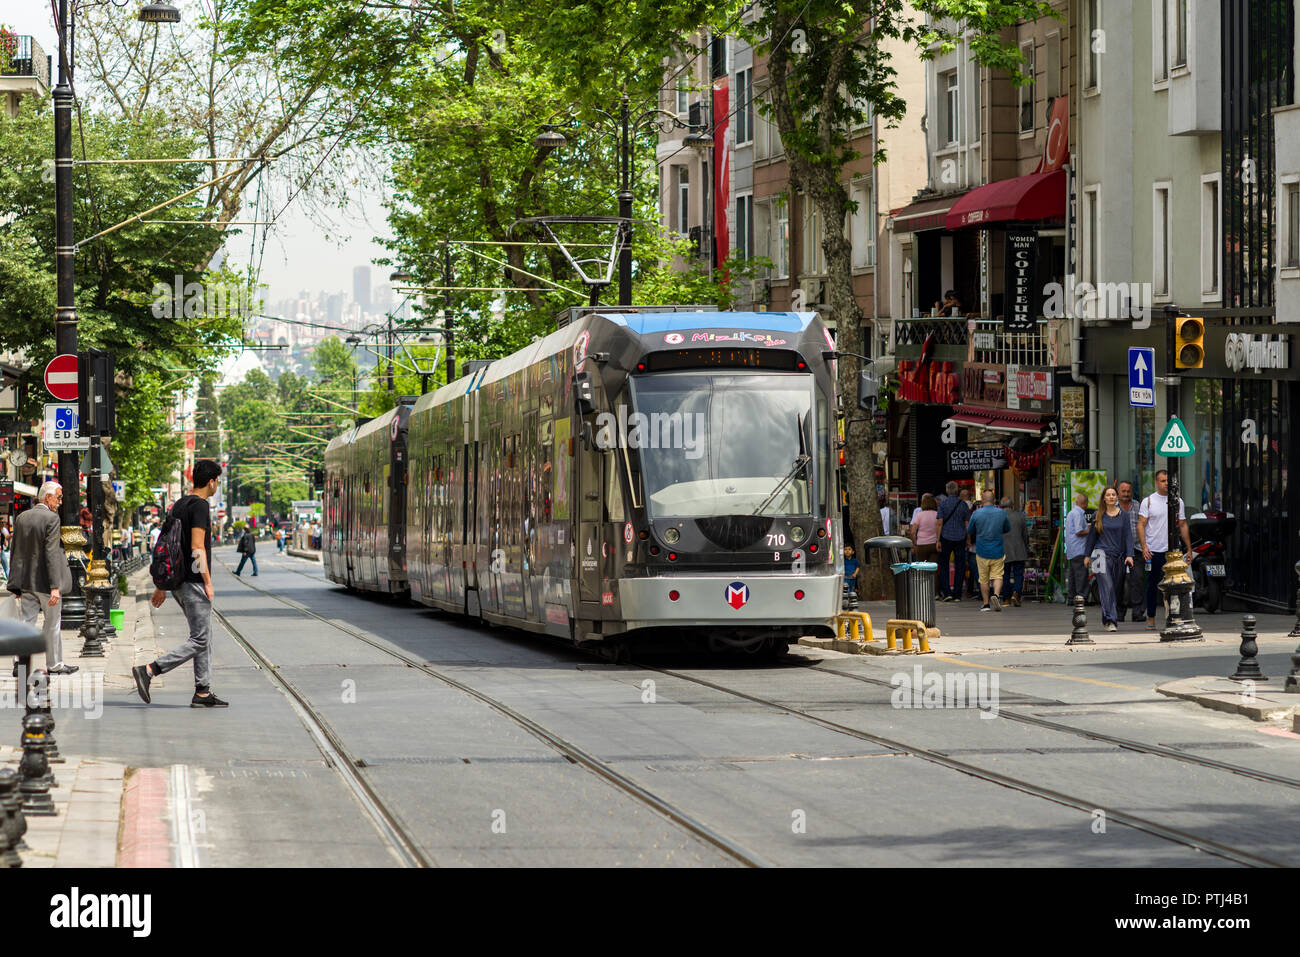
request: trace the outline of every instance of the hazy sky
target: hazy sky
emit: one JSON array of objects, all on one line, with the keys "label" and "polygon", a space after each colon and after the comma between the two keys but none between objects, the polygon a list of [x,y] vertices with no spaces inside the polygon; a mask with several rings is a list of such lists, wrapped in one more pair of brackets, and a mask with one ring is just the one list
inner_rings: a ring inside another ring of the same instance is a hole
[{"label": "hazy sky", "polygon": [[[380,196],[358,194],[347,211],[337,217],[327,231],[307,220],[296,203],[290,206],[269,231],[262,258],[262,280],[268,287],[268,303],[297,295],[299,291],[352,292],[352,269],[384,254],[384,249],[371,241],[374,235],[389,235]],[[0,0],[0,21],[20,35],[32,35],[54,60],[51,77],[53,83],[57,75],[57,44],[50,5],[36,0]],[[228,255],[233,263],[248,264],[252,231],[261,227],[245,227],[244,233],[228,245]],[[372,289],[387,282],[387,267],[375,267],[371,279]],[[135,3],[122,9],[119,14],[127,19],[135,16]],[[246,209],[239,218],[252,220],[251,209]],[[326,238],[326,232],[333,237],[347,237],[344,242]]]}]

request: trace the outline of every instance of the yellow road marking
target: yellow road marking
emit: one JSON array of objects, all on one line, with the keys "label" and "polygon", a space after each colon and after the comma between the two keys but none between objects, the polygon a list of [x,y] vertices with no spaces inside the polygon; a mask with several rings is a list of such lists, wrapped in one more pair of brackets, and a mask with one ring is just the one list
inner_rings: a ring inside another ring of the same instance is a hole
[{"label": "yellow road marking", "polygon": [[1013,669],[974,663],[946,657],[936,656],[934,660],[943,661],[968,667],[979,668],[1015,674],[1048,677],[1124,690],[1148,690],[1139,686],[1132,686],[1093,679],[1064,675],[1057,673],[1032,671],[1022,668]]}]

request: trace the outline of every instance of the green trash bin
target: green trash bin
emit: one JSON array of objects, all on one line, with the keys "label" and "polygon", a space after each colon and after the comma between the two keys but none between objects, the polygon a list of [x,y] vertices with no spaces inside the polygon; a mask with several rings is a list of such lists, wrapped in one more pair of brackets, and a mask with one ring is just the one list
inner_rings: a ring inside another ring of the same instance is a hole
[{"label": "green trash bin", "polygon": [[109,614],[111,623],[113,628],[120,631],[124,626],[124,609],[117,608],[110,610]]}]

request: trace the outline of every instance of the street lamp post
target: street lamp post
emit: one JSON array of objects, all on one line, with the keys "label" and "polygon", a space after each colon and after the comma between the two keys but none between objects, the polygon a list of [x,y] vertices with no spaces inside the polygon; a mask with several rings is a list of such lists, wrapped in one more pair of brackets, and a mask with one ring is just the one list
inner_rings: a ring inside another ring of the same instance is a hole
[{"label": "street lamp post", "polygon": [[[55,135],[56,234],[55,239],[56,285],[55,338],[57,355],[75,355],[78,350],[78,321],[75,303],[74,201],[72,148],[73,68],[69,49],[73,35],[75,0],[58,0],[58,82],[53,92]],[[64,493],[61,521],[61,539],[73,570],[74,591],[63,600],[61,619],[64,625],[77,626],[84,621],[86,609],[78,565],[87,542],[80,526],[79,464],[75,450],[60,450],[58,458],[58,474]],[[147,3],[140,9],[140,21],[158,24],[179,22],[181,16],[175,7],[165,3]]]},{"label": "street lamp post", "polygon": [[[620,107],[617,119],[606,111],[596,110],[603,117],[618,124],[619,142],[619,180],[618,207],[620,251],[619,256],[619,305],[632,306],[632,256],[631,247],[633,231],[632,144],[637,133],[647,124],[656,125],[665,132],[673,128],[689,130],[683,143],[696,149],[703,143],[712,144],[712,139],[703,131],[708,124],[686,124],[674,113],[656,108],[648,109],[633,119],[630,115],[629,98],[625,91],[620,98]],[[555,124],[546,124],[542,133],[535,138],[534,143],[540,149],[552,150],[566,145],[567,140]]]}]

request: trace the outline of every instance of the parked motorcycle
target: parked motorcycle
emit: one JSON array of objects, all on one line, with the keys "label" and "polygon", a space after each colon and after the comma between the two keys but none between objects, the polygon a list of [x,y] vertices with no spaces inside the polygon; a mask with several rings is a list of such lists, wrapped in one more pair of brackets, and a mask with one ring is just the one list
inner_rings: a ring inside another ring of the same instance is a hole
[{"label": "parked motorcycle", "polygon": [[1214,510],[1208,510],[1188,516],[1188,528],[1192,545],[1190,569],[1194,582],[1193,602],[1195,606],[1202,607],[1212,615],[1220,610],[1226,582],[1226,541],[1235,527],[1235,517],[1230,513]]}]

